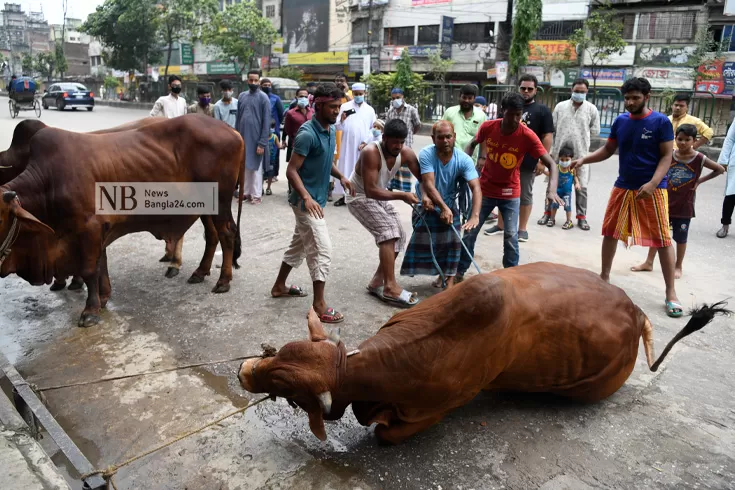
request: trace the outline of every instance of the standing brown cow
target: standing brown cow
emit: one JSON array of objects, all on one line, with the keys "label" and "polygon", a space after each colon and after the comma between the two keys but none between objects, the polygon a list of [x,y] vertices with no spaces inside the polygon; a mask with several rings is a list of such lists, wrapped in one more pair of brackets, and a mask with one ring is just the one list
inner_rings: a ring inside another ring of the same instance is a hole
[{"label": "standing brown cow", "polygon": [[33,137],[29,162],[25,170],[9,183],[0,187],[0,258],[0,278],[15,273],[32,284],[48,284],[56,277],[81,275],[88,289],[87,303],[80,320],[80,327],[98,323],[100,308],[105,305],[111,294],[105,248],[116,239],[129,233],[148,231],[158,239],[179,240],[199,215],[95,215],[95,182],[217,182],[219,215],[201,217],[206,231],[206,249],[199,267],[193,274],[201,281],[210,271],[218,239],[223,251],[223,262],[220,277],[212,292],[225,292],[229,290],[233,266],[240,254],[239,228],[233,219],[231,211],[232,194],[241,172],[244,145],[241,137],[223,122],[194,115],[168,120],[154,121],[135,130],[104,134],[79,134],[48,127]]},{"label": "standing brown cow", "polygon": [[609,397],[622,386],[634,368],[641,336],[650,369],[655,372],[673,345],[683,337],[704,327],[717,314],[730,314],[719,304],[702,307],[670,342],[660,357],[654,361],[652,323],[621,289],[607,283],[590,271],[549,263],[535,263],[478,275],[447,291],[431,297],[410,310],[396,314],[375,335],[361,344],[356,354],[348,356],[336,330],[327,335],[312,308],[308,316],[309,340],[288,343],[274,357],[248,360],[240,366],[238,377],[244,390],[284,397],[308,412],[310,428],[318,439],[326,439],[323,419],[339,420],[350,403],[357,420],[366,427],[377,422],[375,433],[379,440],[396,444],[438,422],[451,411],[471,401],[482,390],[546,392],[590,403]]}]

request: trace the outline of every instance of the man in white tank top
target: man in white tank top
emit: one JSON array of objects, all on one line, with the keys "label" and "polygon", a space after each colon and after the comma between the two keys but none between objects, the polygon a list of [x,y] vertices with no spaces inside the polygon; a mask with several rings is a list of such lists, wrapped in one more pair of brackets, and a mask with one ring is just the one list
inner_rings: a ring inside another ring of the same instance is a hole
[{"label": "man in white tank top", "polygon": [[387,201],[400,200],[410,204],[418,204],[418,197],[410,192],[388,191],[388,185],[399,170],[402,164],[406,164],[416,177],[420,178],[418,161],[415,153],[408,147],[403,146],[409,130],[401,119],[393,119],[386,124],[381,142],[372,143],[362,150],[350,179],[356,194],[354,198],[347,198],[348,210],[372,234],[379,249],[379,266],[367,287],[370,293],[387,303],[407,308],[413,306],[419,302],[416,294],[405,290],[398,285],[395,276],[395,259],[405,246],[406,235],[402,227],[399,214],[393,205]]}]

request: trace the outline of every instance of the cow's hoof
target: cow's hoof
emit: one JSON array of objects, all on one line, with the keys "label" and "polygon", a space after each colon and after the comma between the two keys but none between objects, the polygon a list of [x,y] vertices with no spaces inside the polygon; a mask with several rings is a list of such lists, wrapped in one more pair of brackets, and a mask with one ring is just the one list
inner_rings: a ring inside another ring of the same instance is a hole
[{"label": "cow's hoof", "polygon": [[159,258],[159,262],[171,262],[172,260],[172,258],[167,255],[164,255],[160,260]]},{"label": "cow's hoof", "polygon": [[[59,291],[63,290],[66,286],[66,281],[55,280],[51,286],[49,291]],[[68,289],[71,289],[71,285],[70,288]]]},{"label": "cow's hoof", "polygon": [[230,284],[219,284],[219,283],[213,288],[212,292],[215,293],[225,293],[229,291],[230,289]]},{"label": "cow's hoof", "polygon": [[82,314],[82,315],[77,326],[81,327],[86,328],[94,326],[101,322],[101,317],[96,314]]},{"label": "cow's hoof", "polygon": [[179,269],[175,267],[169,267],[166,272],[165,275],[165,277],[170,278],[176,277],[179,273]]},{"label": "cow's hoof", "polygon": [[198,284],[203,282],[204,280],[204,276],[201,276],[195,273],[190,276],[190,278],[186,281],[190,284]]},{"label": "cow's hoof", "polygon": [[73,278],[71,282],[68,287],[69,290],[80,290],[82,289],[84,285],[84,281],[80,278],[81,279]]}]

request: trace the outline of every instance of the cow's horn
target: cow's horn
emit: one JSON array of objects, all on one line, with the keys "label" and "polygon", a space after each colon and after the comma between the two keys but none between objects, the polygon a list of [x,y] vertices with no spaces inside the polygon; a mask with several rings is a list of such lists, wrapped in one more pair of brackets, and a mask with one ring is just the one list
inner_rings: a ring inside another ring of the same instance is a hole
[{"label": "cow's horn", "polygon": [[329,414],[331,410],[332,401],[331,392],[327,391],[317,395],[323,414]]},{"label": "cow's horn", "polygon": [[338,345],[340,341],[340,329],[341,328],[338,327],[331,329],[328,335],[328,340],[336,345]]},{"label": "cow's horn", "polygon": [[12,191],[7,191],[3,193],[3,200],[5,203],[9,203],[15,199],[17,195],[16,192]]}]

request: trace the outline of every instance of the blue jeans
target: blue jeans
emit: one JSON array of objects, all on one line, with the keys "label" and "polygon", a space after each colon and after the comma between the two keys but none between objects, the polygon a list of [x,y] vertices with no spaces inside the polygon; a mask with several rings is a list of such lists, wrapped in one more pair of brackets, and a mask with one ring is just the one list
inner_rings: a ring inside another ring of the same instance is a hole
[{"label": "blue jeans", "polygon": [[[496,206],[503,219],[504,227],[504,241],[503,264],[505,268],[517,266],[519,262],[518,229],[520,202],[520,198],[506,199],[487,198],[483,196],[479,221],[479,225],[474,229],[464,233],[463,242],[474,257],[474,249],[477,236],[480,231],[482,226]],[[471,264],[471,258],[467,256],[466,251],[462,250],[460,261],[457,272],[458,276],[464,275]]]}]

